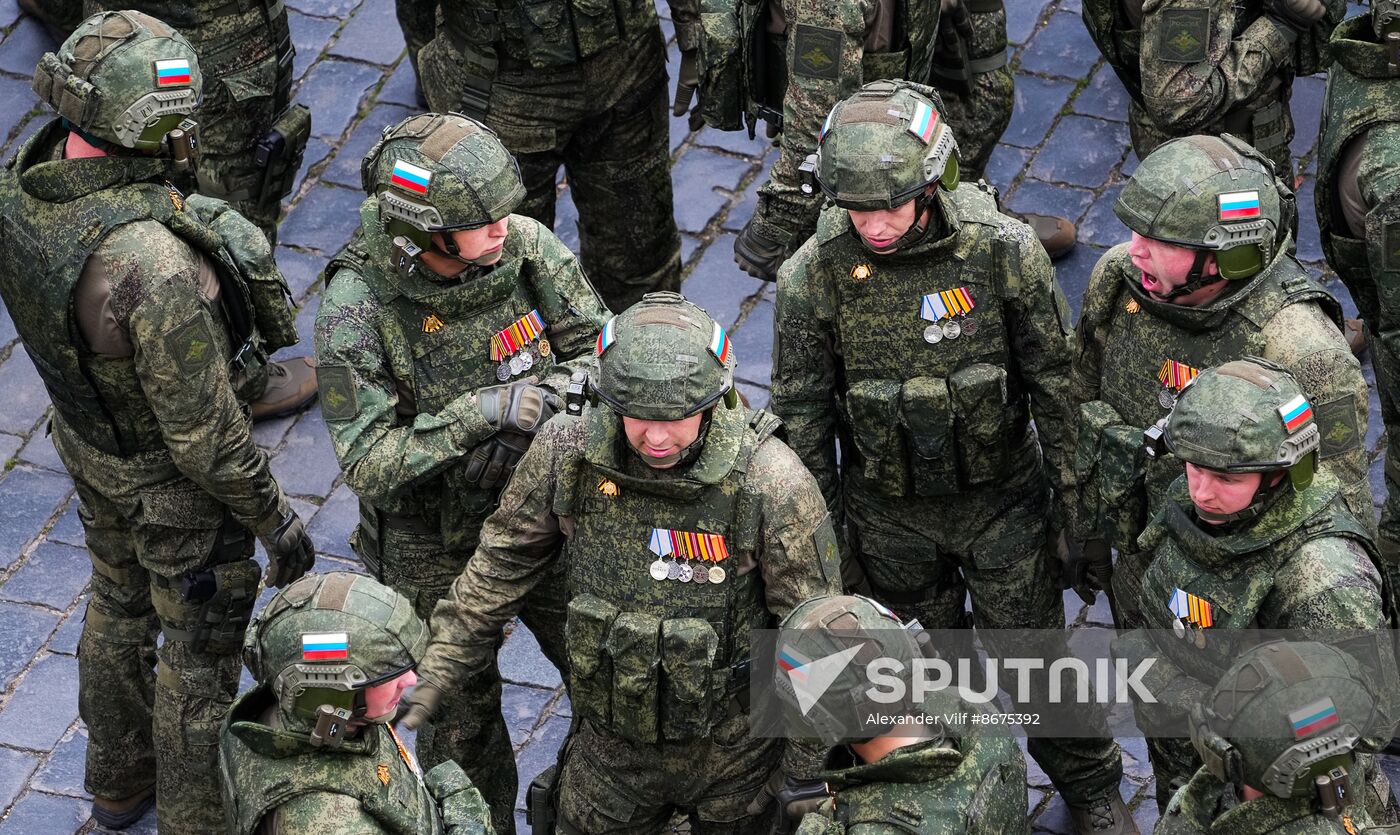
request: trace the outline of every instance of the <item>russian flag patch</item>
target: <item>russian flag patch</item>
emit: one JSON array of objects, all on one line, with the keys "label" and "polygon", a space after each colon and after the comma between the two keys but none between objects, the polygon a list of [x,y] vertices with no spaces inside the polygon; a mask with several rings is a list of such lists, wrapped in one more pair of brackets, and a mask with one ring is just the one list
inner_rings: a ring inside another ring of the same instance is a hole
[{"label": "russian flag patch", "polygon": [[185,59],[167,59],[154,61],[154,68],[158,87],[188,85],[192,83],[190,63]]},{"label": "russian flag patch", "polygon": [[1310,421],[1313,415],[1310,405],[1302,395],[1298,395],[1287,403],[1277,409],[1286,429],[1290,434],[1295,432]]},{"label": "russian flag patch", "polygon": [[778,665],[794,679],[805,680],[807,675],[800,668],[804,667],[812,661],[791,647],[779,650]]},{"label": "russian flag patch", "polygon": [[433,175],[430,171],[403,160],[396,160],[391,173],[391,185],[397,186],[413,193],[423,195],[427,193]]},{"label": "russian flag patch", "polygon": [[348,658],[348,633],[340,632],[338,633],[304,633],[302,637],[303,649],[303,661],[319,661],[344,659]]},{"label": "russian flag patch", "polygon": [[710,349],[720,361],[722,363],[727,363],[730,356],[730,342],[726,332],[718,323],[714,323],[714,328],[712,338],[710,345]]},{"label": "russian flag patch", "polygon": [[596,354],[600,357],[615,340],[615,317],[607,322],[598,335],[596,345]]},{"label": "russian flag patch", "polygon": [[1261,206],[1258,190],[1251,190],[1238,192],[1226,193],[1218,195],[1219,219],[1224,221],[1256,218],[1260,216]]},{"label": "russian flag patch", "polygon": [[1323,698],[1296,711],[1290,712],[1288,716],[1295,738],[1302,738],[1310,735],[1339,723],[1340,719],[1336,708],[1329,696]]},{"label": "russian flag patch", "polygon": [[915,103],[914,113],[906,130],[926,143],[930,141],[935,132],[939,118],[937,112],[926,103],[919,101]]}]

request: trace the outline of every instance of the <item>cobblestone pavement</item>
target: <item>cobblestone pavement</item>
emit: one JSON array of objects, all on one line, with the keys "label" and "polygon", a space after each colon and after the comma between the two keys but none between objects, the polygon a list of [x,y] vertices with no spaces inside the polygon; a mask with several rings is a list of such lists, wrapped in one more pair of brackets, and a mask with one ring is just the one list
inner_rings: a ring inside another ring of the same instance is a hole
[{"label": "cobblestone pavement", "polygon": [[[32,835],[92,831],[82,779],[86,733],[77,716],[77,643],[89,573],[72,487],[44,430],[49,402],[6,314],[0,317],[0,600],[0,835]],[[1016,112],[987,172],[1011,209],[1062,214],[1079,222],[1081,246],[1057,268],[1076,312],[1092,265],[1105,248],[1127,237],[1110,206],[1138,161],[1128,148],[1127,96],[1099,55],[1080,21],[1080,0],[1013,0],[1007,3],[1016,81]],[[278,259],[301,306],[297,329],[308,347],[320,292],[319,271],[357,228],[359,162],[382,128],[415,109],[413,83],[390,0],[287,0],[296,47],[297,100],[313,108],[315,132],[282,227]],[[739,360],[740,385],[755,407],[766,405],[773,331],[774,288],[742,274],[732,263],[732,241],[754,208],[755,192],[776,152],[741,133],[687,132],[684,120],[671,121],[676,210],[688,276],[683,290],[729,329]],[[322,551],[321,570],[355,567],[346,540],[356,520],[355,499],[342,481],[319,410],[258,426],[255,434]],[[555,757],[568,726],[568,708],[557,672],[545,661],[527,630],[517,629],[505,643],[501,666],[508,683],[505,706],[524,786]],[[54,46],[37,22],[21,17],[15,0],[0,0],[0,145],[5,157],[49,117],[30,90],[29,75],[41,54]],[[1292,147],[1301,164],[1299,256],[1320,270],[1322,258],[1312,209],[1315,144],[1325,82],[1313,76],[1299,80],[1292,100],[1299,133]],[[1157,818],[1143,741],[1125,740],[1125,792],[1145,833]],[[1069,815],[1033,762],[1027,792],[1037,832],[1069,832]],[[1068,595],[1065,616],[1069,624],[1109,623],[1106,604],[1088,607]],[[577,247],[576,213],[565,189],[558,214],[558,231],[568,244]],[[1373,395],[1370,448],[1377,449],[1380,427]],[[1379,460],[1371,470],[1378,497],[1384,490]],[[155,833],[152,814],[130,832]]]}]

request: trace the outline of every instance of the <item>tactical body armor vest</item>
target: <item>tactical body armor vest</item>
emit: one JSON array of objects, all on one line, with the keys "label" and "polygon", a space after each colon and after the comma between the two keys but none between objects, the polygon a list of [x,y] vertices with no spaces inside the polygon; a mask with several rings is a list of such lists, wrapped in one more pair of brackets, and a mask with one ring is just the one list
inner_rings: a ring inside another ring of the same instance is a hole
[{"label": "tactical body armor vest", "polygon": [[506,56],[539,70],[575,64],[609,49],[625,48],[659,23],[654,5],[648,0],[506,0],[490,3],[474,2],[443,3],[440,8],[449,39],[463,53],[481,55],[481,49],[494,49],[497,56]]},{"label": "tactical body armor vest", "polygon": [[[1180,460],[1168,453],[1150,460],[1141,453],[1143,431],[1168,414],[1181,386],[1201,370],[1248,355],[1264,356],[1262,329],[1287,305],[1317,302],[1340,328],[1342,311],[1333,297],[1286,252],[1241,288],[1205,307],[1193,308],[1156,301],[1141,289],[1138,273],[1124,251],[1114,250],[1117,254],[1105,267],[1117,290],[1088,299],[1083,321],[1102,324],[1103,344],[1112,347],[1112,355],[1103,362],[1099,400],[1081,404],[1075,465],[1083,517],[1097,535],[1124,549],[1137,550],[1136,539],[1148,522],[1149,509],[1159,506],[1168,486],[1184,471]],[[1329,442],[1324,438],[1321,457],[1329,456]]]},{"label": "tactical body armor vest", "polygon": [[397,835],[436,835],[445,831],[436,800],[431,795],[414,756],[401,746],[387,725],[371,724],[361,729],[359,738],[346,740],[336,749],[312,747],[307,732],[297,733],[271,727],[258,721],[274,700],[269,688],[261,685],[239,697],[230,711],[220,741],[223,798],[233,835],[255,835],[264,816],[298,796],[309,794],[333,794],[351,797],[388,832]]},{"label": "tactical body armor vest", "polygon": [[835,288],[836,337],[845,389],[837,394],[843,423],[850,428],[856,453],[846,467],[868,489],[887,496],[937,496],[1007,485],[1042,476],[1039,449],[1029,423],[1027,390],[1017,375],[1009,372],[1010,346],[1002,302],[1020,293],[1020,243],[1001,231],[1007,219],[997,211],[992,195],[967,183],[953,192],[939,192],[939,209],[955,231],[939,241],[915,245],[891,255],[874,257],[855,234],[846,211],[830,207],[819,218],[812,272],[822,284]]},{"label": "tactical body armor vest", "polygon": [[554,513],[574,526],[564,551],[570,594],[566,627],[570,699],[578,715],[621,737],[638,743],[687,742],[705,738],[712,728],[731,714],[737,694],[748,685],[749,631],[772,626],[759,570],[740,575],[738,564],[758,551],[762,501],[745,479],[753,455],[781,423],[769,413],[717,406],[699,459],[681,471],[635,474],[644,464],[623,459],[629,454],[619,418],[606,407],[588,410],[585,454],[566,463],[556,495]]},{"label": "tactical body armor vest", "polygon": [[65,427],[91,446],[121,458],[165,448],[160,426],[146,402],[132,357],[100,357],[87,349],[73,312],[73,294],[86,261],[114,229],[137,221],[155,220],[211,262],[220,280],[220,301],[210,312],[228,328],[213,335],[232,362],[231,372],[252,373],[270,351],[296,342],[285,282],[269,259],[244,252],[235,237],[222,235],[219,230],[228,222],[242,222],[224,203],[192,197],[188,210],[183,196],[171,186],[158,184],[168,162],[145,157],[105,157],[59,161],[48,158],[66,132],[56,120],[25,143],[0,179],[0,265],[0,291],[29,354]]},{"label": "tactical body armor vest", "polygon": [[[408,376],[395,380],[399,396],[397,411],[403,423],[411,422],[417,414],[434,414],[465,393],[515,380],[544,379],[557,360],[548,341],[548,327],[567,313],[567,302],[556,290],[549,275],[524,256],[521,225],[534,222],[514,215],[498,264],[487,269],[476,268],[464,280],[439,280],[425,276],[421,267],[407,276],[394,270],[388,259],[393,245],[379,227],[377,199],[370,196],[361,207],[362,239],[335,257],[325,271],[328,284],[341,269],[349,269],[363,280],[389,315],[377,318],[386,345],[409,345]],[[393,511],[418,517],[431,528],[439,527],[448,548],[461,543],[463,516],[485,514],[496,502],[498,492],[460,483],[444,490],[444,475],[414,487]],[[362,533],[377,541],[369,544],[377,555],[378,510],[361,501]]]},{"label": "tactical body armor vest", "polygon": [[1330,48],[1335,61],[1329,71],[1320,140],[1316,206],[1322,242],[1328,262],[1350,287],[1371,287],[1378,278],[1371,275],[1372,263],[1385,264],[1387,259],[1368,260],[1366,241],[1353,235],[1338,204],[1338,176],[1343,153],[1349,143],[1376,125],[1400,122],[1400,73],[1389,68],[1386,47],[1375,42],[1369,15],[1345,20],[1334,32]]}]

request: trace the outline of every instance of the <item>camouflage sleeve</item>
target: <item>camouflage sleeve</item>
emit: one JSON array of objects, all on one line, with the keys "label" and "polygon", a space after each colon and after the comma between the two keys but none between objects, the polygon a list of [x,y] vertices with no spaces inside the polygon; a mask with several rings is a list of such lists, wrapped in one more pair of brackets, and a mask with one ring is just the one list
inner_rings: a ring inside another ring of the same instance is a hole
[{"label": "camouflage sleeve", "polygon": [[1293,46],[1281,26],[1262,15],[1234,36],[1238,4],[1230,0],[1147,0],[1143,5],[1141,68],[1144,105],[1157,125],[1170,125],[1174,134],[1183,135],[1201,130],[1243,105],[1258,100],[1269,85],[1276,83],[1277,73],[1292,62]]},{"label": "camouflage sleeve", "polygon": [[250,425],[230,383],[226,331],[198,288],[199,254],[154,221],[142,221],[115,230],[92,256],[105,260],[104,268],[112,283],[111,298],[114,318],[130,337],[137,376],[176,467],[199,486],[228,506],[240,522],[260,532],[276,513],[280,490],[270,471],[266,456],[253,442]]},{"label": "camouflage sleeve", "polygon": [[763,499],[757,560],[763,577],[767,608],[778,618],[784,617],[801,602],[820,594],[841,593],[839,548],[829,514],[815,481],[791,449],[776,438],[769,438],[760,448],[750,466],[746,489],[753,491]]},{"label": "camouflage sleeve", "polygon": [[398,395],[389,360],[389,350],[408,348],[384,344],[376,324],[380,316],[388,316],[363,280],[351,269],[341,269],[326,289],[316,321],[315,340],[323,414],[346,482],[355,493],[372,503],[382,503],[457,461],[494,432],[477,408],[471,391],[463,394],[438,413],[417,415],[407,422],[397,414]]},{"label": "camouflage sleeve", "polygon": [[557,555],[564,534],[552,509],[562,460],[581,451],[583,444],[583,420],[558,415],[539,431],[501,496],[500,505],[483,523],[478,547],[444,599],[438,602],[431,620],[432,633],[426,655],[418,670],[420,678],[450,693],[466,675],[494,662],[495,642],[503,628],[521,609],[524,597],[542,577]]},{"label": "camouflage sleeve", "polygon": [[811,272],[817,244],[810,240],[779,269],[777,287],[776,326],[770,408],[783,419],[791,448],[814,476],[828,507],[834,510],[839,506],[840,478],[836,457],[837,413],[837,361],[833,321],[835,309],[824,282]]},{"label": "camouflage sleeve", "polygon": [[677,40],[677,47],[682,51],[688,51],[697,48],[700,40],[700,23],[701,5],[700,0],[667,0],[667,4],[675,31]]},{"label": "camouflage sleeve", "polygon": [[1356,541],[1335,537],[1313,539],[1304,544],[1277,574],[1264,608],[1279,615],[1263,626],[1272,629],[1317,629],[1322,630],[1377,629],[1386,626],[1380,574],[1364,548]]},{"label": "camouflage sleeve", "polygon": [[1368,475],[1368,459],[1365,442],[1369,417],[1369,392],[1359,365],[1336,326],[1319,305],[1312,303],[1286,305],[1264,328],[1260,335],[1264,346],[1263,356],[1283,366],[1294,375],[1312,406],[1322,437],[1321,466],[1340,482],[1343,496],[1352,513],[1374,529],[1374,510]]},{"label": "camouflage sleeve", "polygon": [[348,795],[327,793],[303,793],[293,797],[270,813],[271,823],[267,830],[283,835],[323,835],[332,821],[337,835],[380,835],[385,831],[378,820],[366,812],[356,799]]},{"label": "camouflage sleeve", "polygon": [[577,258],[553,233],[533,219],[522,216],[513,216],[510,223],[522,226],[531,239],[528,249],[540,312],[547,325],[547,336],[559,362],[541,384],[557,393],[562,393],[572,372],[578,369],[593,370],[597,334],[612,315],[605,303],[586,276]]},{"label": "camouflage sleeve", "polygon": [[1357,177],[1365,204],[1368,208],[1365,233],[1368,251],[1368,260],[1380,294],[1380,302],[1386,314],[1377,335],[1389,346],[1391,355],[1400,356],[1400,293],[1396,293],[1400,286],[1400,123],[1383,123],[1370,129],[1360,161]]}]

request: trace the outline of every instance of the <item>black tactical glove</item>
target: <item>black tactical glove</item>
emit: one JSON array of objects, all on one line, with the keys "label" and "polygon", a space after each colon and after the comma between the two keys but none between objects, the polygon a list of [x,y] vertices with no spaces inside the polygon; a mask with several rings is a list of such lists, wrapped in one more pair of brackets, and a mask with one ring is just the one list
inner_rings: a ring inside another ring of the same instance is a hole
[{"label": "black tactical glove", "polygon": [[533,436],[519,432],[503,431],[477,446],[468,456],[465,464],[464,477],[466,481],[487,490],[494,490],[506,482],[530,445]]},{"label": "black tactical glove", "polygon": [[1272,20],[1299,34],[1307,33],[1313,26],[1324,18],[1328,9],[1322,0],[1265,0],[1264,7],[1266,15]]},{"label": "black tactical glove", "polygon": [[407,701],[408,708],[399,721],[408,729],[417,731],[436,713],[443,697],[443,691],[435,685],[420,680],[414,687]]},{"label": "black tactical glove", "polygon": [[476,393],[478,407],[484,419],[497,431],[511,431],[531,435],[561,407],[561,402],[555,394],[527,380],[483,389]]},{"label": "black tactical glove", "polygon": [[827,783],[816,780],[799,780],[785,775],[782,770],[776,770],[748,806],[747,813],[752,816],[760,815],[773,803],[777,803],[777,812],[771,832],[777,835],[791,835],[805,815],[812,813],[831,815],[832,793]]},{"label": "black tactical glove", "polygon": [[735,241],[734,248],[734,260],[745,273],[765,281],[776,281],[778,270],[785,260],[785,244],[772,238],[770,233],[750,219]]},{"label": "black tactical glove", "polygon": [[689,113],[688,126],[691,131],[699,129],[703,123],[696,94],[699,83],[698,49],[682,50],[677,76],[672,115],[678,117]]},{"label": "black tactical glove", "polygon": [[1112,572],[1111,548],[1106,541],[1097,539],[1082,540],[1060,533],[1058,537],[1057,548],[1061,569],[1061,588],[1072,589],[1089,606],[1094,603],[1096,592],[1108,590]]},{"label": "black tactical glove", "polygon": [[277,514],[271,520],[276,523],[256,532],[268,555],[267,584],[275,588],[281,588],[293,582],[302,576],[313,566],[315,559],[314,545],[306,532],[304,523],[291,508],[285,497],[280,497]]}]

